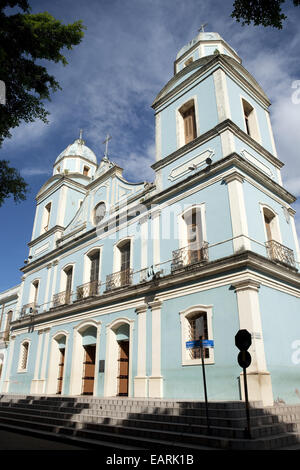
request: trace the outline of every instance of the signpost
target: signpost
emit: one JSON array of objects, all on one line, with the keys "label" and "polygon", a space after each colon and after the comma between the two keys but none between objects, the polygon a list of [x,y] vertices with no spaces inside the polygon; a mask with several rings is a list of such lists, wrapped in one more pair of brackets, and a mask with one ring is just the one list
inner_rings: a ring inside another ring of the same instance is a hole
[{"label": "signpost", "polygon": [[235,344],[240,351],[238,355],[238,361],[239,365],[243,368],[244,388],[247,420],[247,427],[246,431],[247,437],[251,438],[250,416],[248,396],[246,368],[251,364],[251,354],[247,351],[250,346],[252,342],[251,334],[247,330],[243,329],[239,330],[235,337]]},{"label": "signpost", "polygon": [[209,420],[208,405],[207,393],[206,378],[205,372],[204,353],[204,348],[207,348],[214,347],[214,341],[212,340],[208,340],[202,339],[202,335],[201,337],[200,335],[199,340],[190,341],[186,342],[186,348],[189,349],[196,349],[200,348],[200,352],[202,368],[203,381],[204,391],[205,400],[206,416],[207,425],[208,433],[210,432]]}]

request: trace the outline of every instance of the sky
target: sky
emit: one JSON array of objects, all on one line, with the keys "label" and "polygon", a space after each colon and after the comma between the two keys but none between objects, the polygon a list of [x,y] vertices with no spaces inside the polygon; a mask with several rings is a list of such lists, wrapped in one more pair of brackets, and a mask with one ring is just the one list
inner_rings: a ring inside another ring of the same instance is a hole
[{"label": "sky", "polygon": [[[300,137],[300,7],[293,7],[291,0],[287,0],[284,12],[288,17],[282,30],[257,26],[243,26],[230,17],[234,0],[29,0],[33,13],[47,11],[66,25],[80,19],[86,28],[82,42],[70,51],[64,51],[68,62],[67,66],[45,62],[47,69],[58,81],[63,89],[52,94],[51,101],[45,103],[50,115],[48,124],[38,121],[29,124],[25,123],[12,131],[12,138],[5,140],[0,152],[0,159],[8,160],[11,166],[18,169],[29,185],[29,190],[26,201],[16,204],[11,197],[0,208],[0,292],[20,283],[21,275],[20,269],[28,255],[28,243],[31,238],[36,204],[35,197],[41,187],[51,175],[55,158],[79,136],[79,131],[83,128],[83,138],[101,161],[104,151],[104,139],[108,132],[112,137],[109,143],[109,158],[124,168],[123,176],[131,182],[154,181],[154,173],[150,166],[154,161],[155,142],[153,101],[158,93],[173,75],[173,65],[177,52],[197,35],[201,24],[206,23],[205,31],[218,32],[237,52],[242,59],[243,65],[255,78],[262,87],[271,101],[270,115],[279,159],[285,164],[282,170],[283,183],[286,189],[299,198],[300,194],[300,166],[299,159]],[[296,224],[299,236],[300,232],[300,200],[292,206],[297,211]]]}]

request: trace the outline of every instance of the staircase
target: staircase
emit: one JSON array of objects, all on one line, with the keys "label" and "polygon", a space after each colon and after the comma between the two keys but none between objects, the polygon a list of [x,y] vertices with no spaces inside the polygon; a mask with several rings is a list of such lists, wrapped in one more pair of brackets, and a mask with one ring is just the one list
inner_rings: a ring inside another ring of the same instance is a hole
[{"label": "staircase", "polygon": [[115,397],[109,398],[23,395],[1,394],[0,399],[0,428],[66,442],[76,443],[86,448],[107,448],[123,450],[148,450],[192,453],[206,449],[213,450],[263,450],[300,448],[300,405],[283,405],[263,408],[258,402],[250,403],[250,411],[252,439],[245,438],[246,418],[244,402],[209,402],[209,432],[207,427],[205,402],[177,400],[124,398]]}]

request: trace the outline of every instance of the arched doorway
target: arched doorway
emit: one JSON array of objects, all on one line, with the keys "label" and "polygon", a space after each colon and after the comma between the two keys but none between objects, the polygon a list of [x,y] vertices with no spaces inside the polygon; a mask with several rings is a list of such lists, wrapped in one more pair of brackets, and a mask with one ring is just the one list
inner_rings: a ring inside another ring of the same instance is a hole
[{"label": "arched doorway", "polygon": [[47,394],[63,394],[65,371],[66,343],[67,345],[67,333],[63,332],[58,332],[52,339],[51,351],[49,367],[48,379]]},{"label": "arched doorway", "polygon": [[97,358],[97,346],[99,342],[99,334],[100,332],[99,323],[93,321],[90,321],[79,324],[74,330],[74,336],[72,362],[72,366],[70,388],[70,395],[92,395],[96,394],[97,384],[96,364]]},{"label": "arched doorway", "polygon": [[131,337],[132,339],[131,330],[133,326],[133,321],[125,319],[119,319],[107,326],[106,364],[105,373],[104,396],[131,396]]},{"label": "arched doorway", "polygon": [[118,345],[118,373],[117,380],[118,378],[117,388],[119,396],[128,396],[129,374],[129,324],[122,324],[115,332],[116,338]]},{"label": "arched doorway", "polygon": [[81,395],[93,395],[94,388],[95,374],[96,349],[97,331],[96,327],[90,326],[81,333],[82,337],[83,357],[82,380],[82,388]]}]

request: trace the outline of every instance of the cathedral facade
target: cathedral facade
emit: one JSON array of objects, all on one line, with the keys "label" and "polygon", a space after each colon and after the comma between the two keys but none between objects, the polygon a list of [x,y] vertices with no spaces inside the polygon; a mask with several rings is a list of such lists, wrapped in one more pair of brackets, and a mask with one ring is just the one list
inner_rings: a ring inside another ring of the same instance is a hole
[{"label": "cathedral facade", "polygon": [[244,394],[234,337],[239,329],[247,329],[251,334],[251,364],[247,369],[249,398],[270,406],[279,399],[291,404],[300,400],[300,302],[299,248],[294,220],[295,212],[291,206],[296,198],[283,187],[280,171],[283,165],[277,155],[269,115],[270,101],[258,83],[242,65],[240,57],[217,33],[203,32],[180,50],[174,63],[174,75],[157,96],[152,105],[155,115],[156,142],[155,181],[132,183],[125,180],[120,167],[105,155],[99,163],[94,152],[87,145],[81,135],[56,158],[52,176],[39,191],[28,258],[22,269],[20,285],[0,294],[1,320],[0,335],[1,392],[14,394],[119,396],[192,399],[203,400],[202,363],[199,337],[212,341],[203,351],[209,400],[240,400]]}]

